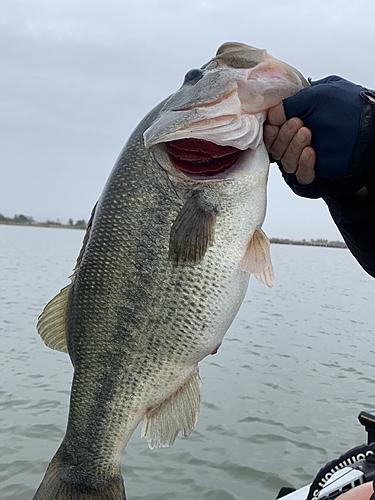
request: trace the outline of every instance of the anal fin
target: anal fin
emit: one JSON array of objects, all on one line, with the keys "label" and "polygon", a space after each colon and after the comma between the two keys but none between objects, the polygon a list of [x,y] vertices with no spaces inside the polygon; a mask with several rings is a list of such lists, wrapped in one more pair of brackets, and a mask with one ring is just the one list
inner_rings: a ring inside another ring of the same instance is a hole
[{"label": "anal fin", "polygon": [[265,233],[259,228],[257,228],[248,244],[244,257],[240,260],[240,268],[244,271],[254,275],[256,279],[270,288],[272,288],[274,283],[274,271],[271,259],[270,250],[270,243]]},{"label": "anal fin", "polygon": [[175,393],[169,398],[158,406],[148,411],[145,416],[142,432],[142,437],[146,438],[151,449],[162,447],[167,447],[173,444],[179,432],[185,437],[189,435],[194,428],[199,415],[201,400],[201,383],[198,370],[191,375],[186,383]]}]

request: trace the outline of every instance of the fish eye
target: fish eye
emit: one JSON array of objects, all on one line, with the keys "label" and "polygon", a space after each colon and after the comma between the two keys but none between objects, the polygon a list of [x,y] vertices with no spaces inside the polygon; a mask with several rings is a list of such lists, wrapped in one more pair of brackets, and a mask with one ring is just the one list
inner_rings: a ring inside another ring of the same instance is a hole
[{"label": "fish eye", "polygon": [[185,75],[184,82],[184,83],[191,82],[198,79],[199,78],[201,78],[203,74],[203,71],[200,69],[192,69]]}]

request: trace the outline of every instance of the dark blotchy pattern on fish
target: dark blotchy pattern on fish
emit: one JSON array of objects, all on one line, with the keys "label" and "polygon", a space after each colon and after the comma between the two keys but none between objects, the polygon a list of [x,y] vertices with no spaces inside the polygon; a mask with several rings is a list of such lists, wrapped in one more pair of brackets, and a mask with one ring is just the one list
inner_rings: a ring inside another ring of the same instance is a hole
[{"label": "dark blotchy pattern on fish", "polygon": [[[233,304],[226,304],[225,296],[233,276],[240,273],[235,262],[207,259],[204,265],[176,266],[168,259],[171,227],[190,194],[188,188],[177,192],[167,175],[143,146],[140,133],[135,132],[113,172],[97,207],[87,247],[72,288],[67,318],[68,332],[68,348],[74,367],[74,371],[68,427],[65,437],[54,460],[61,476],[93,488],[98,482],[120,477],[120,457],[129,438],[146,411],[159,404],[177,389],[176,384],[180,378],[182,384],[196,369],[196,363],[214,349],[211,338],[205,339],[207,329],[220,328],[220,314],[228,308],[233,309]],[[226,211],[232,212],[230,205],[238,208],[238,200],[228,197]],[[34,499],[50,498],[39,491]],[[55,499],[67,497],[55,495]],[[237,235],[234,227],[232,236]]]}]

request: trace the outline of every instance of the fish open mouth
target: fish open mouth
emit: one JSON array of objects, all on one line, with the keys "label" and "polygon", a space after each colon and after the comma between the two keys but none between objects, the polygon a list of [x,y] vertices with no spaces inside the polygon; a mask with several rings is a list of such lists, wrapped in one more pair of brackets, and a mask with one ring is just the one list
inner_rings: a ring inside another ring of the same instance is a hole
[{"label": "fish open mouth", "polygon": [[177,140],[166,143],[167,152],[174,167],[178,170],[188,174],[201,175],[207,177],[215,176],[231,168],[243,151],[231,146],[221,146],[205,140],[190,138],[186,139]]}]

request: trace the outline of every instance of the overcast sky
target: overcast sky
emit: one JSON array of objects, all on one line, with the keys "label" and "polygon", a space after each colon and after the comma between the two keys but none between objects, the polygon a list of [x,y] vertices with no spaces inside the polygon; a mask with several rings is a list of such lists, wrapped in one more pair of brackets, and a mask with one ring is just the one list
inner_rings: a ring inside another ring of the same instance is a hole
[{"label": "overcast sky", "polygon": [[[88,218],[121,148],[141,118],[155,105],[179,87],[187,71],[208,61],[222,42],[239,41],[262,48],[299,69],[305,76],[317,79],[330,74],[337,74],[369,87],[375,88],[375,0],[316,0],[312,2],[297,0],[47,0],[0,0],[0,61],[1,67],[0,90],[0,212],[7,216],[21,213],[32,216],[38,221]],[[287,188],[273,164],[269,184],[269,205],[265,229],[269,237],[340,239],[323,202],[300,199]]]}]

